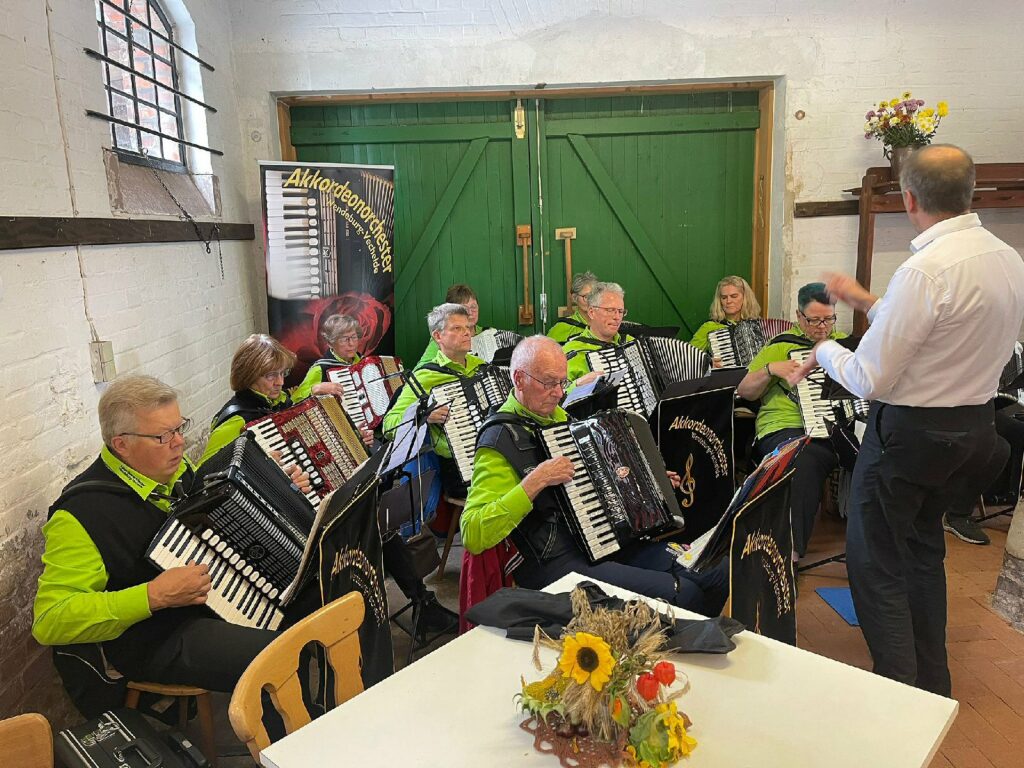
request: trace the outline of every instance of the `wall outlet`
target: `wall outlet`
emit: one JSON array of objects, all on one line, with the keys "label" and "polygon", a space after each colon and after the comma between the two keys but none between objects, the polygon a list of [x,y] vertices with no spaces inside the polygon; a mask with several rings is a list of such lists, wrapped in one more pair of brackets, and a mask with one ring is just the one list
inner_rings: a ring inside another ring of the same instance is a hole
[{"label": "wall outlet", "polygon": [[95,383],[111,382],[115,377],[116,373],[113,352],[112,342],[106,341],[96,341],[90,343],[90,356],[94,380]]}]

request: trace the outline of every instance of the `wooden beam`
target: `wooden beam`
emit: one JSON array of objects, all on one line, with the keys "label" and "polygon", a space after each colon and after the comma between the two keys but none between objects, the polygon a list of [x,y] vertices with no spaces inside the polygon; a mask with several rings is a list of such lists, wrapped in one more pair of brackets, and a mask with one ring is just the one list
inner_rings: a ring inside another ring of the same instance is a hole
[{"label": "wooden beam", "polygon": [[857,200],[840,200],[836,201],[823,201],[797,202],[794,207],[794,218],[807,218],[844,215],[857,215],[859,211],[859,204]]},{"label": "wooden beam", "polygon": [[752,242],[751,285],[762,307],[767,311],[769,304],[769,258],[771,247],[770,239],[772,210],[771,206],[774,116],[774,85],[770,84],[759,89],[758,107],[760,118],[755,140],[754,189],[754,207],[752,213]]},{"label": "wooden beam", "polygon": [[334,144],[377,144],[470,141],[482,138],[486,140],[511,140],[512,133],[507,123],[480,123],[448,124],[440,123],[417,125],[339,126],[331,127],[298,125],[291,128],[291,143],[296,146]]},{"label": "wooden beam", "polygon": [[670,288],[680,282],[670,269],[667,262],[647,233],[610,175],[584,136],[570,134],[567,138],[626,232],[636,247],[640,255],[660,283],[665,294],[676,311],[684,327],[692,335],[693,331],[685,320],[686,314],[682,301]]},{"label": "wooden beam", "polygon": [[[873,195],[872,190],[879,180],[878,176],[873,173],[874,169],[869,169],[863,178],[859,202],[859,224],[857,258],[856,277],[859,283],[870,291],[871,283],[875,221],[875,213],[873,209]],[[855,335],[862,335],[866,332],[868,324],[866,314],[857,310],[854,315],[853,331]]]},{"label": "wooden beam", "polygon": [[474,139],[464,154],[423,230],[408,259],[408,264],[396,278],[396,305],[405,299],[425,261],[430,249],[450,215],[459,197],[470,177],[488,142],[487,138]]},{"label": "wooden beam", "polygon": [[634,116],[619,118],[600,117],[577,119],[547,119],[546,137],[562,137],[572,134],[587,136],[601,136],[670,133],[757,129],[760,123],[760,114],[757,109],[737,112],[664,116]]},{"label": "wooden beam", "polygon": [[392,91],[305,95],[299,94],[278,97],[280,101],[290,106],[445,101],[497,101],[521,98],[577,98],[638,95],[663,95],[706,92],[722,92],[740,90],[757,90],[775,86],[772,80],[690,83],[647,85],[548,87],[525,87],[505,89],[422,91]]},{"label": "wooden beam", "polygon": [[[195,228],[189,221],[69,217],[0,217],[0,250],[118,244],[200,241]],[[253,224],[204,222],[197,222],[203,238],[227,241],[255,239],[255,232]]]},{"label": "wooden beam", "polygon": [[297,157],[296,151],[291,139],[291,126],[290,107],[286,104],[279,100],[277,104],[281,153],[281,157],[282,161],[291,162],[297,162]]}]

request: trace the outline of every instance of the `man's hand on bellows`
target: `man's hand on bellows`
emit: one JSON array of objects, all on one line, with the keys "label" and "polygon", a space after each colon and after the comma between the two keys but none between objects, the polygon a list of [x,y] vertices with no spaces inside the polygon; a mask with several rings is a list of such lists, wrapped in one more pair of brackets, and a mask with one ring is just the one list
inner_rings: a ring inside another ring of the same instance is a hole
[{"label": "man's hand on bellows", "polygon": [[191,564],[186,566],[171,568],[159,575],[147,584],[147,593],[151,613],[166,608],[205,604],[211,585],[208,565]]},{"label": "man's hand on bellows", "polygon": [[822,276],[825,283],[827,292],[836,300],[843,302],[855,309],[865,312],[874,304],[877,298],[857,282],[855,278],[845,274],[826,272]]}]

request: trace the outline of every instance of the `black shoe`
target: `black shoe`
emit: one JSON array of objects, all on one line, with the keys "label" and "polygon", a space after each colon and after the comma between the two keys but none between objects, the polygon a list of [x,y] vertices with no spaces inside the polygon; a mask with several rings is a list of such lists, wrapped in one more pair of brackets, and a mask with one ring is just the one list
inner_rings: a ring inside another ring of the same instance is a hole
[{"label": "black shoe", "polygon": [[427,595],[420,609],[418,630],[422,633],[432,634],[454,628],[457,624],[457,616],[442,606],[431,591]]},{"label": "black shoe", "polygon": [[959,516],[953,517],[944,514],[943,519],[943,529],[965,542],[977,545],[986,545],[990,544],[990,538],[976,522],[968,517]]}]

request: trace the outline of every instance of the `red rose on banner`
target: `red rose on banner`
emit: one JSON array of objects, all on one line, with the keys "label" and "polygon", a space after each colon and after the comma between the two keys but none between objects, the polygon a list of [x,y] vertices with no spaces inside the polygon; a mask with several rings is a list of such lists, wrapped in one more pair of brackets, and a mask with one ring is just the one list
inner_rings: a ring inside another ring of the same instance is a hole
[{"label": "red rose on banner", "polygon": [[359,348],[360,355],[365,355],[374,351],[391,326],[392,316],[388,305],[366,293],[351,291],[336,296],[308,301],[298,314],[297,319],[281,332],[278,339],[284,346],[296,353],[300,360],[308,366],[328,353],[329,346],[321,334],[324,322],[331,316],[337,314],[352,316],[359,322],[362,332]]}]

